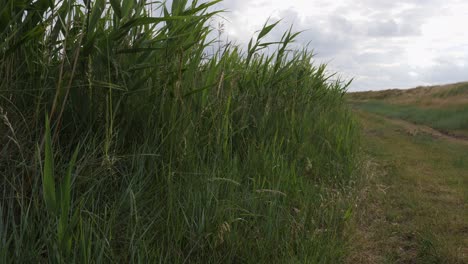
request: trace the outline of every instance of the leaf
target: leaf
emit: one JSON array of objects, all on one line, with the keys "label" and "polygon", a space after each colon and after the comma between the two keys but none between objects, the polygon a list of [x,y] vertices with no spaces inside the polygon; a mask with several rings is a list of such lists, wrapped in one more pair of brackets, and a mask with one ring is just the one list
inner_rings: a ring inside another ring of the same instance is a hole
[{"label": "leaf", "polygon": [[122,4],[121,12],[123,17],[128,17],[130,15],[130,11],[133,9],[134,3],[136,1],[132,0],[124,0]]},{"label": "leaf", "polygon": [[266,26],[266,22],[263,28],[260,32],[258,36],[258,39],[260,39],[270,32],[281,20],[278,21],[268,26]]},{"label": "leaf", "polygon": [[278,44],[282,44],[284,42],[280,42],[276,41],[278,42],[267,42],[258,44],[259,47],[266,47],[272,45]]},{"label": "leaf", "polygon": [[187,0],[173,0],[172,2],[171,11],[173,15],[178,15],[182,13],[184,9],[187,4]]},{"label": "leaf", "polygon": [[38,25],[25,33],[23,33],[24,36],[17,42],[13,44],[11,48],[10,48],[4,53],[6,54],[10,54],[20,47],[25,43],[35,38],[39,38],[43,35],[45,31],[45,27],[42,25]]},{"label": "leaf", "polygon": [[8,2],[1,8],[0,9],[0,33],[4,33],[2,32],[12,23],[11,18],[12,13],[11,13],[9,9],[11,8],[10,5],[12,5]]},{"label": "leaf", "polygon": [[62,182],[60,190],[61,194],[60,200],[61,208],[61,213],[59,221],[58,230],[58,239],[61,247],[67,255],[70,252],[71,246],[70,226],[69,221],[69,217],[71,202],[71,182],[72,172],[76,162],[79,148],[78,146],[75,151],[69,164],[67,172]]},{"label": "leaf", "polygon": [[118,18],[122,18],[122,13],[120,5],[120,1],[118,0],[110,0],[110,3],[114,11]]},{"label": "leaf", "polygon": [[350,219],[352,215],[352,207],[349,207],[346,211],[343,217],[344,220],[346,221]]},{"label": "leaf", "polygon": [[64,0],[60,8],[58,9],[56,17],[57,17],[57,20],[51,32],[49,37],[51,42],[54,43],[57,41],[60,32],[64,35],[66,35],[65,28],[66,30],[65,24],[64,22],[69,10],[68,9],[68,1]]},{"label": "leaf", "polygon": [[96,0],[94,4],[92,9],[90,18],[88,26],[88,31],[90,32],[94,32],[94,30],[96,27],[97,23],[101,16],[104,10],[105,6],[105,0]]},{"label": "leaf", "polygon": [[215,83],[211,84],[210,84],[204,87],[196,89],[194,89],[188,92],[183,95],[184,98],[196,93],[203,91],[209,88],[214,86],[215,85],[217,84]]},{"label": "leaf", "polygon": [[133,27],[153,24],[155,25],[161,22],[166,22],[169,26],[169,22],[172,21],[181,20],[189,18],[193,19],[194,18],[198,18],[200,17],[178,16],[171,16],[169,17],[140,17],[132,19],[124,24],[119,28],[113,32],[111,36],[114,40],[118,40],[124,37]]},{"label": "leaf", "polygon": [[213,1],[201,4],[197,7],[189,9],[188,12],[190,12],[192,14],[196,13],[202,10],[205,10],[211,6],[212,6],[222,1],[223,0],[215,0],[217,1]]},{"label": "leaf", "polygon": [[43,176],[42,182],[43,184],[43,194],[46,205],[50,212],[55,214],[57,212],[56,199],[55,185],[54,176],[54,163],[53,159],[51,138],[50,125],[48,117],[46,115],[46,120],[45,143],[45,156]]},{"label": "leaf", "polygon": [[151,51],[160,50],[166,49],[166,47],[149,47],[147,48],[133,48],[117,50],[116,53],[117,54],[122,54],[135,53]]},{"label": "leaf", "polygon": [[69,164],[69,166],[66,174],[61,185],[61,201],[60,199],[61,207],[62,212],[61,210],[62,217],[66,218],[68,215],[70,206],[71,198],[71,180],[72,172],[76,162],[79,148],[78,146],[75,151]]},{"label": "leaf", "polygon": [[153,24],[157,24],[157,23],[170,21],[187,19],[188,18],[192,19],[197,18],[201,18],[197,16],[171,16],[169,17],[141,17],[135,18],[129,21],[122,26],[121,29],[144,25]]}]

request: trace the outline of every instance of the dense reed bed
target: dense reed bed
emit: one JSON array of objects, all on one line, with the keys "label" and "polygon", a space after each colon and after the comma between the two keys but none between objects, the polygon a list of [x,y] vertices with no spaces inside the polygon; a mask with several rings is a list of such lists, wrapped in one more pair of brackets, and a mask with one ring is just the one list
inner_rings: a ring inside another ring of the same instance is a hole
[{"label": "dense reed bed", "polygon": [[324,65],[314,65],[312,53],[307,50],[292,51],[288,48],[298,34],[289,30],[275,43],[263,41],[276,24],[267,24],[253,37],[246,50],[229,43],[220,43],[211,39],[209,21],[222,13],[216,10],[217,1],[200,3],[174,0],[170,6],[155,2],[118,0],[104,1],[49,0],[25,1],[0,0],[0,13],[0,209],[0,263],[107,263],[111,262],[170,263],[338,263],[346,253],[346,242],[343,229],[352,212],[350,198],[356,162],[358,130],[343,97],[346,85],[332,80]]}]

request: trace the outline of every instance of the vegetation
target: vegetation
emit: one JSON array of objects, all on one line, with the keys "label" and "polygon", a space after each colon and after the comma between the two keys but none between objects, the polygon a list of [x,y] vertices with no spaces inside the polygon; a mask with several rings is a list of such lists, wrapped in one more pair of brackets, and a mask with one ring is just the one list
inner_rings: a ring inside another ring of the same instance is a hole
[{"label": "vegetation", "polygon": [[458,83],[440,86],[418,87],[413,89],[403,90],[394,89],[390,90],[361,92],[348,94],[348,99],[352,102],[353,106],[364,111],[399,119],[403,119],[418,124],[429,126],[447,134],[464,137],[468,137],[468,82]]},{"label": "vegetation", "polygon": [[467,250],[465,230],[467,229],[468,215],[465,211],[467,183],[466,179],[468,142],[464,136],[468,135],[467,83],[457,83],[442,86],[422,87],[406,90],[390,90],[370,92],[352,93],[347,95],[361,121],[363,136],[367,139],[363,143],[363,150],[367,157],[365,162],[363,182],[356,215],[354,219],[352,240],[356,242],[349,259],[353,263],[466,263]]},{"label": "vegetation", "polygon": [[[217,1],[203,3],[174,0],[169,8],[157,2],[110,0],[83,1],[69,0],[0,0],[0,151],[0,263],[91,263],[126,262],[160,263],[263,263],[267,262],[336,263],[344,258],[346,246],[343,229],[351,214],[350,191],[355,174],[358,132],[351,114],[344,102],[345,85],[338,81],[331,81],[324,65],[313,65],[310,51],[288,51],[297,34],[288,30],[278,42],[264,42],[265,37],[277,24],[266,24],[250,42],[245,52],[234,45],[210,40],[210,20],[221,12],[213,9]],[[276,51],[270,55],[261,51],[268,47]],[[208,56],[207,50],[217,50]]]},{"label": "vegetation", "polygon": [[462,96],[468,94],[468,83],[457,83],[459,84],[455,84],[451,89],[444,89],[434,94],[433,93],[433,97],[440,97],[444,98],[456,96]]},{"label": "vegetation", "polygon": [[363,149],[367,157],[363,178],[364,182],[355,216],[355,228],[351,239],[355,241],[349,263],[467,263],[468,254],[466,231],[468,227],[468,211],[466,211],[468,182],[466,181],[468,141],[463,139],[435,137],[422,128],[418,133],[414,133],[415,125],[410,123],[359,110],[363,133],[366,139],[363,143]]},{"label": "vegetation", "polygon": [[[404,104],[412,103],[413,104],[428,104],[428,105],[441,102],[452,105],[458,105],[461,103],[459,99],[466,99],[468,95],[468,82],[461,82],[452,84],[429,86],[421,86],[410,89],[393,89],[374,91],[369,91],[349,93],[349,98],[354,101],[371,100],[383,100],[388,102]],[[445,98],[450,98],[452,102],[441,100]]]},{"label": "vegetation", "polygon": [[462,107],[442,109],[434,108],[424,108],[408,105],[395,105],[384,103],[377,101],[370,101],[356,104],[359,109],[395,118],[407,120],[419,124],[424,124],[444,132],[459,131],[463,130],[468,131],[468,107]]}]

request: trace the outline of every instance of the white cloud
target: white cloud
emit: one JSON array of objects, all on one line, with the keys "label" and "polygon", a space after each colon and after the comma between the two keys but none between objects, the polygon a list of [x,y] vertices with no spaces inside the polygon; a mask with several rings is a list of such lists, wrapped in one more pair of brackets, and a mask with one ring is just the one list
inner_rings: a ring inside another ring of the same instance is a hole
[{"label": "white cloud", "polygon": [[291,0],[287,1],[279,0],[226,0],[217,6],[231,11],[223,15],[229,20],[225,24],[226,37],[239,43],[246,43],[255,31],[260,29],[268,18],[275,19],[284,18],[277,29],[272,33],[271,38],[279,39],[292,22],[295,30],[306,30],[296,39],[299,45],[309,44],[316,54],[318,62],[328,62],[331,71],[339,71],[343,76],[356,78],[350,89],[357,90],[393,88],[398,87],[402,88],[435,83],[444,83],[468,80],[468,36],[465,26],[468,22],[468,2],[461,0],[396,0],[392,1],[384,0]]}]

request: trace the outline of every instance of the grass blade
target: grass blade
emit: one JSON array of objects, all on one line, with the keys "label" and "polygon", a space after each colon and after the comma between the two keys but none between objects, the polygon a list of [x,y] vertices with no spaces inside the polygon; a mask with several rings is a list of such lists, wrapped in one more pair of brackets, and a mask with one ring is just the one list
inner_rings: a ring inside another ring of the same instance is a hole
[{"label": "grass blade", "polygon": [[50,213],[56,214],[57,210],[56,199],[56,195],[54,173],[54,161],[52,149],[51,134],[50,127],[50,123],[48,117],[46,117],[45,146],[45,155],[43,177],[42,181],[43,187],[43,192],[44,200],[48,209]]}]

